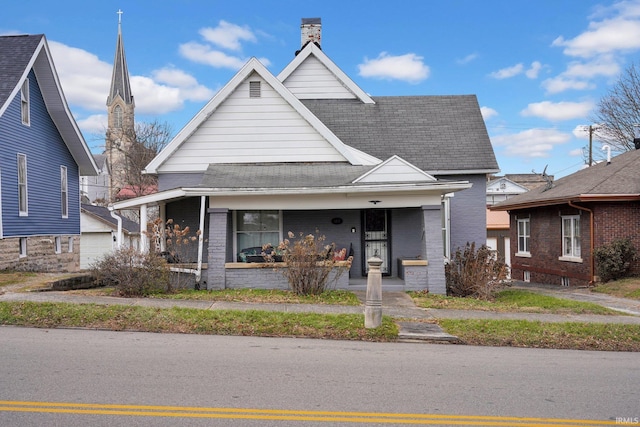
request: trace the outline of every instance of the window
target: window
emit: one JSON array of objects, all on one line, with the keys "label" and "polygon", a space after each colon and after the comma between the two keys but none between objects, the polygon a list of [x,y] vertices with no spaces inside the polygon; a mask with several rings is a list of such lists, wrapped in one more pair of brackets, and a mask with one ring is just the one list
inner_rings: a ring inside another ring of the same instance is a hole
[{"label": "window", "polygon": [[[237,255],[240,260],[244,261],[243,255],[250,255],[254,252],[259,255],[261,251],[262,246],[266,244],[277,246],[281,239],[281,224],[279,211],[236,211],[235,222],[235,242]],[[252,252],[250,248],[255,248]]]},{"label": "window", "polygon": [[19,257],[26,257],[27,255],[27,239],[26,237],[22,237],[20,238],[19,239]]},{"label": "window", "polygon": [[74,242],[73,237],[68,237],[68,251],[69,253],[73,253],[74,249]]},{"label": "window", "polygon": [[123,111],[121,106],[120,105],[116,105],[113,110],[113,124],[115,128],[121,129],[123,125]]},{"label": "window", "polygon": [[56,236],[54,242],[55,248],[55,252],[56,254],[60,254],[62,252],[61,245],[61,238],[60,236]]},{"label": "window", "polygon": [[578,259],[581,257],[580,224],[580,216],[576,215],[570,216],[562,216],[562,258],[569,258]]},{"label": "window", "polygon": [[22,154],[17,154],[18,168],[18,194],[19,216],[28,216],[28,203],[27,180],[27,160],[26,155]]},{"label": "window", "polygon": [[68,218],[68,194],[67,171],[67,166],[61,166],[60,171],[61,172],[60,177],[61,199],[61,213],[63,218]]},{"label": "window", "polygon": [[260,98],[261,96],[261,82],[259,81],[250,81],[249,84],[249,92],[250,98]]},{"label": "window", "polygon": [[29,84],[29,79],[27,78],[23,83],[21,89],[21,119],[23,124],[28,125],[30,124],[30,107]]},{"label": "window", "polygon": [[530,282],[531,280],[531,276],[530,271],[525,270],[523,273],[523,281],[526,282]]},{"label": "window", "polygon": [[530,252],[529,244],[530,238],[530,218],[517,219],[518,246],[518,254],[529,254]]}]

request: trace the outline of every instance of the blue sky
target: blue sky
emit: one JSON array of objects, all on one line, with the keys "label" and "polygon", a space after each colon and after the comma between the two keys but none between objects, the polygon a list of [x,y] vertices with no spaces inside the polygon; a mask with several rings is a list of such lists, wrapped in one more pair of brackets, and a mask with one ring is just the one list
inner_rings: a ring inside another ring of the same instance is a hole
[{"label": "blue sky", "polygon": [[[168,122],[176,134],[235,73],[250,57],[258,57],[275,76],[287,65],[300,45],[300,18],[321,17],[323,51],[366,92],[374,96],[477,94],[502,174],[540,172],[548,165],[547,173],[560,177],[576,171],[584,164],[581,149],[589,144],[586,128],[598,102],[628,65],[637,59],[640,52],[640,1],[534,0],[399,0],[394,2],[374,0],[325,0],[316,2],[251,0],[237,1],[200,0],[76,1],[31,0],[7,2],[0,17],[0,34],[46,33],[67,101],[94,153],[101,152],[106,121],[106,103],[118,26],[118,10],[122,9],[122,32],[135,100],[137,120]],[[600,144],[596,137],[594,152],[600,156]]]}]

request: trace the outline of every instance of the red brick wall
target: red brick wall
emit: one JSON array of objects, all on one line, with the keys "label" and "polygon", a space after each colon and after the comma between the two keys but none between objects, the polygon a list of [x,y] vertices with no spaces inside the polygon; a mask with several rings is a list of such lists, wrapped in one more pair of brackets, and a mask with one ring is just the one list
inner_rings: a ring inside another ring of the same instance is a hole
[{"label": "red brick wall", "polygon": [[[531,282],[560,285],[563,276],[568,278],[571,286],[587,286],[590,281],[591,256],[590,245],[590,216],[589,212],[576,209],[568,205],[560,205],[512,212],[510,216],[511,225],[512,279],[523,280],[524,271],[530,271]],[[619,238],[630,238],[636,248],[640,252],[640,203],[634,202],[586,204],[582,205],[594,211],[594,244],[595,248]],[[562,254],[561,215],[575,215],[580,213],[581,221],[581,251],[582,263],[558,260]],[[530,258],[514,256],[517,251],[517,218],[523,218],[530,216],[531,235],[530,240]],[[633,265],[632,273],[640,275],[640,260]]]},{"label": "red brick wall", "polygon": [[[590,278],[590,216],[588,212],[577,210],[566,205],[511,212],[512,266],[512,278],[516,280],[523,280],[524,271],[529,271],[531,282],[562,285],[562,277],[567,277],[571,286],[585,286],[589,284]],[[581,241],[581,252],[582,262],[562,261],[558,258],[562,256],[562,230],[561,215],[580,215]],[[525,218],[530,216],[530,251],[531,257],[524,257],[516,256],[517,248],[517,218]]]}]

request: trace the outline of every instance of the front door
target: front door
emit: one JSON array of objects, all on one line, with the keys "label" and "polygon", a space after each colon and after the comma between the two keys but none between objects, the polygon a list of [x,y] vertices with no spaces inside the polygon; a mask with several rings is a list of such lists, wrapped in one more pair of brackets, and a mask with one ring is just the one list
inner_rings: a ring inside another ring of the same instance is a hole
[{"label": "front door", "polygon": [[389,211],[382,209],[372,209],[364,211],[363,223],[364,237],[363,235],[364,245],[363,275],[367,276],[368,268],[367,260],[374,256],[379,257],[383,262],[381,266],[381,274],[386,275],[391,275],[390,248],[389,217]]}]

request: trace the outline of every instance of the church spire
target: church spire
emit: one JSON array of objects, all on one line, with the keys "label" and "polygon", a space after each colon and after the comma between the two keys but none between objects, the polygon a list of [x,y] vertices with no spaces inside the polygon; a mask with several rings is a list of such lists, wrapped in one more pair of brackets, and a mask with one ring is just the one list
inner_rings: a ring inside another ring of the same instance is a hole
[{"label": "church spire", "polygon": [[125,104],[134,104],[133,96],[131,92],[128,69],[125,56],[122,38],[122,27],[121,23],[122,11],[118,9],[118,32],[114,62],[111,82],[111,86],[107,102],[108,107],[113,103],[117,96],[121,97]]}]

